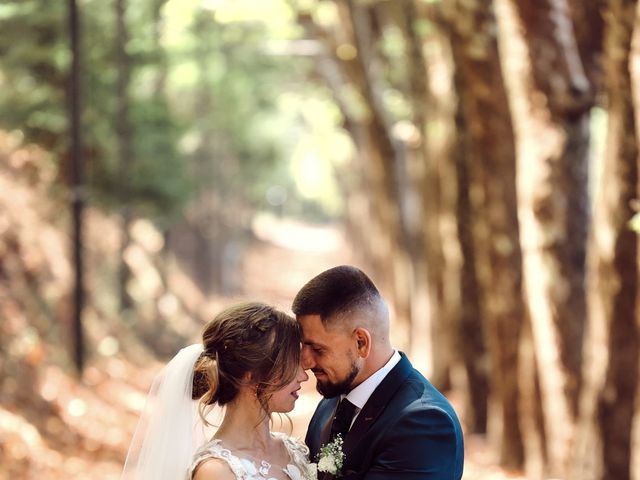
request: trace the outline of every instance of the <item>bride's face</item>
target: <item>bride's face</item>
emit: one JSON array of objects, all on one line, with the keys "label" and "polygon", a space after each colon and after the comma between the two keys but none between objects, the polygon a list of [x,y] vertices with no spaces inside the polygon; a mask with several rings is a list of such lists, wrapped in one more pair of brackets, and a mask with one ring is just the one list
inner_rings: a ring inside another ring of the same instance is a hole
[{"label": "bride's face", "polygon": [[274,393],[269,401],[269,411],[275,413],[284,413],[289,412],[294,409],[295,402],[299,397],[301,386],[301,384],[309,378],[307,374],[301,366],[298,366],[298,370],[296,376],[292,382],[282,389]]}]

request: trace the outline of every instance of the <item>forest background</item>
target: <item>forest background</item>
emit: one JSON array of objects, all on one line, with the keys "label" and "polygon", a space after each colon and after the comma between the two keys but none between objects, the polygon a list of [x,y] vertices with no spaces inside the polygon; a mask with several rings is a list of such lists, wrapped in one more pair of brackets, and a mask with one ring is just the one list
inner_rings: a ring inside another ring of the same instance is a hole
[{"label": "forest background", "polygon": [[[0,9],[0,479],[117,478],[146,392],[161,363],[197,337],[204,323],[224,305],[256,297],[288,310],[297,289],[316,273],[339,262],[355,263],[370,274],[392,306],[394,345],[408,353],[417,367],[453,401],[464,425],[467,453],[464,478],[640,479],[640,436],[638,275],[640,94],[640,7],[637,0],[113,0],[3,0]],[[311,381],[292,418],[301,434],[317,398]]]}]

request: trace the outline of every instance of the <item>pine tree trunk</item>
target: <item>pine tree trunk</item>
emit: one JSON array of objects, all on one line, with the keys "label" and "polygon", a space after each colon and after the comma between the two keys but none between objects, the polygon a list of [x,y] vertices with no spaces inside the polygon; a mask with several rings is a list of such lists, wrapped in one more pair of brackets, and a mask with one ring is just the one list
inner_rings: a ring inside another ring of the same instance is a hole
[{"label": "pine tree trunk", "polygon": [[158,59],[157,73],[154,82],[153,92],[155,97],[164,99],[165,95],[167,77],[169,68],[167,56],[163,48],[162,43],[164,20],[162,13],[164,7],[168,0],[155,0],[152,2],[153,42],[153,46]]},{"label": "pine tree trunk", "polygon": [[[378,278],[383,279],[383,288],[392,300],[395,307],[396,324],[394,330],[396,345],[406,349],[411,349],[411,299],[413,267],[402,210],[403,199],[401,172],[406,160],[403,149],[392,137],[388,114],[381,100],[381,81],[375,67],[380,62],[375,48],[370,6],[349,0],[338,0],[337,5],[340,28],[331,34],[315,23],[309,15],[300,14],[298,20],[310,36],[323,42],[331,54],[319,61],[318,69],[329,85],[345,118],[345,123],[357,149],[356,161],[361,163],[359,170],[365,178],[368,201],[372,203],[366,210],[374,216],[367,220],[378,230],[373,233],[367,232],[376,263],[376,270],[381,273]],[[346,85],[359,97],[366,113],[354,112],[342,97]],[[351,224],[358,225],[360,221],[356,220]],[[352,48],[340,50],[339,46]]]},{"label": "pine tree trunk", "polygon": [[390,232],[382,225],[380,200],[379,193],[371,177],[371,172],[368,166],[369,146],[367,129],[364,121],[351,107],[351,103],[344,93],[349,82],[349,78],[343,67],[344,60],[333,55],[338,46],[339,39],[334,38],[331,34],[315,23],[311,16],[304,14],[298,14],[298,23],[304,28],[306,35],[319,41],[325,46],[326,53],[318,57],[316,69],[320,77],[329,88],[334,100],[342,115],[343,122],[342,126],[349,135],[356,147],[353,157],[347,165],[339,167],[336,175],[341,192],[345,199],[345,221],[348,234],[353,244],[359,248],[354,252],[361,263],[368,264],[376,283],[384,290],[390,289],[390,278],[389,253],[392,249]]},{"label": "pine tree trunk", "polygon": [[129,35],[126,20],[127,5],[126,0],[116,0],[116,54],[117,68],[116,91],[116,122],[118,170],[119,195],[121,204],[121,237],[119,275],[118,280],[120,296],[120,310],[128,310],[134,305],[127,289],[131,273],[125,259],[126,251],[130,243],[129,228],[131,220],[131,196],[129,183],[131,176],[131,169],[133,160],[132,143],[132,128],[129,116],[129,96],[128,92],[131,74],[131,68],[129,56],[126,51]]},{"label": "pine tree trunk", "polygon": [[589,299],[589,331],[585,347],[585,387],[581,397],[579,432],[576,439],[575,458],[570,479],[631,479],[632,431],[638,385],[639,338],[638,311],[638,235],[629,228],[629,219],[633,216],[632,203],[638,197],[639,173],[639,154],[629,61],[638,1],[620,0],[609,0],[605,20],[605,80],[608,109],[607,141],[594,219],[589,265],[590,282]]},{"label": "pine tree trunk", "polygon": [[411,301],[413,266],[406,227],[403,208],[402,171],[406,162],[406,153],[401,145],[392,138],[389,115],[382,102],[381,93],[381,80],[377,74],[376,67],[380,62],[375,51],[374,36],[371,23],[372,13],[367,6],[352,0],[341,0],[337,2],[345,30],[350,32],[350,42],[356,48],[357,54],[353,59],[342,62],[350,82],[360,94],[366,105],[368,116],[364,123],[367,133],[368,168],[378,199],[380,222],[389,233],[391,242],[391,249],[388,253],[391,264],[392,294],[395,306],[395,316],[403,327],[404,335],[398,340],[404,348],[411,349],[411,324],[412,320]]},{"label": "pine tree trunk", "polygon": [[[523,464],[523,447],[519,421],[518,350],[520,331],[525,312],[522,290],[522,259],[520,247],[516,194],[516,160],[515,143],[506,91],[502,77],[497,45],[496,24],[493,8],[477,3],[460,1],[448,3],[451,32],[451,45],[457,78],[456,82],[464,125],[465,162],[469,176],[469,200],[472,218],[471,222],[477,279],[481,294],[481,303],[490,357],[490,378],[492,399],[500,420],[499,444],[501,465],[512,468],[520,468]],[[498,176],[492,176],[491,172],[500,172]]]},{"label": "pine tree trunk", "polygon": [[489,362],[486,344],[485,323],[480,298],[480,289],[476,264],[476,253],[470,227],[473,222],[470,194],[471,190],[468,153],[469,147],[464,140],[467,127],[459,104],[456,120],[458,136],[457,147],[454,154],[455,158],[457,185],[456,219],[461,258],[460,272],[458,273],[460,289],[459,312],[457,321],[456,350],[460,352],[463,366],[466,374],[466,392],[464,409],[465,415],[464,421],[471,433],[486,433],[487,429],[488,402],[489,392],[488,370]]},{"label": "pine tree trunk", "polygon": [[81,156],[82,148],[81,121],[81,64],[80,15],[76,0],[68,0],[68,14],[70,38],[71,70],[69,75],[68,102],[69,106],[71,179],[70,189],[72,193],[72,253],[74,272],[73,315],[71,324],[73,328],[73,359],[77,372],[82,376],[85,360],[85,354],[83,320],[83,313],[85,301],[84,281],[83,226],[83,215],[85,203],[84,192],[84,175],[83,160]]},{"label": "pine tree trunk", "polygon": [[592,0],[588,1],[578,0],[569,0],[569,5],[574,27],[579,54],[591,87],[589,93],[593,98],[600,92],[603,84],[602,60],[603,46],[603,35],[604,21],[602,13],[606,0]]},{"label": "pine tree trunk", "polygon": [[526,88],[529,110],[520,128],[528,137],[522,140],[523,155],[520,162],[519,180],[521,207],[521,234],[523,241],[525,283],[531,318],[532,332],[544,414],[544,426],[547,466],[546,476],[563,476],[566,469],[577,414],[578,396],[581,386],[582,344],[586,314],[585,276],[587,231],[590,219],[588,193],[589,111],[594,102],[593,89],[586,74],[573,25],[568,0],[512,0],[523,27],[533,85]]},{"label": "pine tree trunk", "polygon": [[413,336],[422,339],[412,352],[412,358],[427,365],[431,382],[441,389],[450,388],[450,369],[453,355],[452,344],[454,332],[451,309],[445,308],[445,289],[444,284],[445,272],[443,248],[440,230],[442,210],[439,163],[447,161],[439,157],[428,140],[428,122],[436,117],[436,100],[430,89],[429,82],[431,74],[425,58],[424,47],[425,42],[435,40],[419,33],[418,25],[429,21],[426,12],[421,11],[414,0],[404,0],[390,4],[395,7],[394,16],[404,36],[406,56],[406,85],[403,86],[412,108],[411,120],[416,130],[415,138],[406,139],[407,148],[409,177],[412,181],[411,193],[415,203],[411,214],[405,214],[414,268],[414,290],[412,294]]}]

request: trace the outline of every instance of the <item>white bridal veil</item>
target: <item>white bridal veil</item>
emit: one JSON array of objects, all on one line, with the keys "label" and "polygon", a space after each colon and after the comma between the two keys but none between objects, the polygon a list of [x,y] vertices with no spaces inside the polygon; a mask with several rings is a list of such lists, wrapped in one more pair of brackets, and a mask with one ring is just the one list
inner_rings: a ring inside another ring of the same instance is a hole
[{"label": "white bridal veil", "polygon": [[213,432],[205,427],[198,413],[198,401],[192,400],[193,366],[203,351],[203,344],[194,344],[179,351],[154,380],[128,452],[121,480],[184,480],[194,453]]}]

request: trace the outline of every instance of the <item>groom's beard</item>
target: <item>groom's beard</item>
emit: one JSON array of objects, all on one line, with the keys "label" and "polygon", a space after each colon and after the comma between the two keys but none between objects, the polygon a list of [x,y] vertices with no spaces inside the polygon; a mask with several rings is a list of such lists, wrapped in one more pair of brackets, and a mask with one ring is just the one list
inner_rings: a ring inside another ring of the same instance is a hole
[{"label": "groom's beard", "polygon": [[358,374],[360,370],[356,362],[352,360],[350,372],[346,378],[336,384],[329,381],[324,382],[316,381],[316,387],[317,391],[326,398],[332,398],[342,394],[347,394],[351,389],[351,385]]}]

